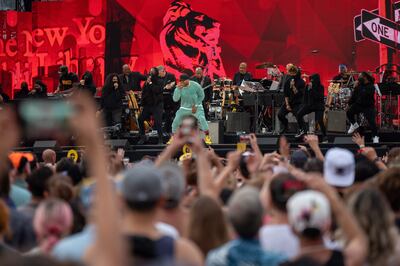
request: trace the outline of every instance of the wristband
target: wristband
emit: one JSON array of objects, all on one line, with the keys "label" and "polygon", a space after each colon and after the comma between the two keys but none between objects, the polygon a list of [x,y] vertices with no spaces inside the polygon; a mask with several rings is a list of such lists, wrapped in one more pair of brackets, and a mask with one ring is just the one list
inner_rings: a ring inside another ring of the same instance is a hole
[{"label": "wristband", "polygon": [[360,150],[361,149],[365,148],[365,146],[366,145],[362,144],[360,145],[359,146]]}]

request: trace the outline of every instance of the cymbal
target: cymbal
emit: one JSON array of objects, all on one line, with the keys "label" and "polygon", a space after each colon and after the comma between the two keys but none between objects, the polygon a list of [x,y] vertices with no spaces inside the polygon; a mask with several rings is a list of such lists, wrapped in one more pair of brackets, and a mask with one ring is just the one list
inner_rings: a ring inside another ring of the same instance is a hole
[{"label": "cymbal", "polygon": [[275,68],[275,65],[271,62],[265,62],[261,63],[255,66],[257,67],[254,68],[258,69],[262,69]]}]

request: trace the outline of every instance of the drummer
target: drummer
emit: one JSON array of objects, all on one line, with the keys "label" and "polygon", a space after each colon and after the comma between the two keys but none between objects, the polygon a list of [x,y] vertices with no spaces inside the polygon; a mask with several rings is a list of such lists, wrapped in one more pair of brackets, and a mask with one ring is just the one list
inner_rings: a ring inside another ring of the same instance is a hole
[{"label": "drummer", "polygon": [[346,65],[342,64],[340,64],[339,67],[339,71],[338,75],[334,76],[332,80],[337,83],[347,84],[350,77],[348,74],[348,70]]},{"label": "drummer", "polygon": [[247,63],[243,62],[239,64],[239,72],[235,73],[233,80],[233,86],[240,87],[243,81],[250,81],[252,80],[252,76],[250,72],[247,71]]}]

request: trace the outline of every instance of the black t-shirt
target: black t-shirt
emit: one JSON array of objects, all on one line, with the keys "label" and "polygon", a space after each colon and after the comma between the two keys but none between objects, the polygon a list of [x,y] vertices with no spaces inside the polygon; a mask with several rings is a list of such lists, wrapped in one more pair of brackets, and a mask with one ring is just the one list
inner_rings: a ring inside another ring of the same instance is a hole
[{"label": "black t-shirt", "polygon": [[155,106],[163,103],[163,86],[162,88],[163,82],[158,78],[153,78],[152,80],[152,84],[145,83],[145,84],[142,91],[142,105],[145,106]]},{"label": "black t-shirt", "polygon": [[[305,83],[303,79],[299,78],[291,77],[293,78],[288,78],[285,83],[284,90],[284,96],[288,98],[289,98],[289,104],[291,105],[295,105],[302,104],[305,87]],[[295,86],[297,89],[297,94],[294,94],[294,93],[290,86],[291,82],[294,78],[295,82]]]},{"label": "black t-shirt", "polygon": [[250,81],[252,80],[252,76],[251,73],[247,72],[243,74],[239,72],[238,72],[236,73],[235,73],[233,81],[233,85],[238,86],[240,86],[243,80],[246,81]]},{"label": "black t-shirt", "polygon": [[363,84],[358,86],[354,88],[352,95],[350,99],[349,104],[356,104],[362,106],[362,107],[373,108],[375,104],[375,100],[374,95],[375,97],[375,89],[374,84],[370,83],[366,84]]},{"label": "black t-shirt", "polygon": [[63,91],[71,89],[73,86],[73,84],[79,82],[78,77],[75,73],[69,72],[69,73],[60,77],[59,82],[59,87],[61,91]]},{"label": "black t-shirt", "polygon": [[132,72],[127,75],[122,74],[120,75],[119,76],[122,82],[123,86],[126,91],[131,90],[136,91],[140,91],[141,89],[141,82],[146,80],[148,78],[145,76],[138,72]]},{"label": "black t-shirt", "polygon": [[125,95],[125,94],[124,88],[120,87],[116,89],[113,87],[104,87],[102,91],[101,102],[101,107],[102,109],[111,110],[117,110],[122,108],[122,100]]},{"label": "black t-shirt", "polygon": [[304,104],[318,107],[322,107],[323,110],[324,102],[324,88],[322,85],[310,87],[312,86],[306,86],[304,96]]}]

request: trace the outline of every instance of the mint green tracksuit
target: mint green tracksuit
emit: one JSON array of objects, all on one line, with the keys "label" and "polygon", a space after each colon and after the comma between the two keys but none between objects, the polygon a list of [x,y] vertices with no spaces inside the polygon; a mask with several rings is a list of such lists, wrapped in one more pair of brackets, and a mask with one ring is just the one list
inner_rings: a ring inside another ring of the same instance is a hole
[{"label": "mint green tracksuit", "polygon": [[[175,119],[173,120],[172,127],[172,133],[175,133],[182,121],[182,117],[189,115],[193,115],[197,118],[199,122],[199,126],[202,131],[208,131],[208,124],[205,117],[204,110],[202,103],[204,96],[204,92],[202,88],[198,83],[194,81],[190,81],[188,86],[181,89],[177,88],[174,90],[173,99],[177,103],[180,99],[180,109],[176,113]],[[192,114],[192,107],[194,104],[197,108],[197,112],[194,114]]]}]

